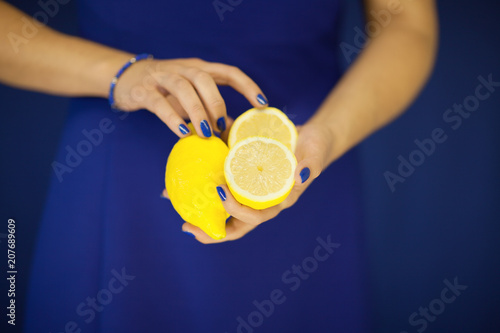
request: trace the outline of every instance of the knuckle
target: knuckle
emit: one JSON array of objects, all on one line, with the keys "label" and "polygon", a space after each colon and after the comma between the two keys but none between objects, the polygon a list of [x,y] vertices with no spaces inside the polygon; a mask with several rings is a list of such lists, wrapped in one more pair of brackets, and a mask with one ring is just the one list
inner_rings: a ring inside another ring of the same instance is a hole
[{"label": "knuckle", "polygon": [[208,103],[210,107],[217,110],[225,108],[225,103],[223,99],[221,98],[215,98]]},{"label": "knuckle", "polygon": [[240,75],[244,73],[237,67],[235,66],[229,66],[228,70],[231,75]]},{"label": "knuckle", "polygon": [[178,80],[182,80],[183,78],[179,75],[175,73],[173,73],[159,72],[160,73],[155,73],[155,77],[160,84],[164,87],[170,87],[170,90],[174,85],[175,87],[175,82]]},{"label": "knuckle", "polygon": [[197,70],[197,72],[192,76],[194,82],[202,84],[203,83],[209,82],[212,78],[209,74],[203,71]]},{"label": "knuckle", "polygon": [[212,76],[206,72],[200,71],[197,74],[196,72],[195,79],[197,81],[202,81],[200,82],[206,81],[210,81],[212,80]]},{"label": "knuckle", "polygon": [[184,76],[192,78],[192,77],[196,77],[196,75],[201,71],[196,67],[189,66],[184,68]]},{"label": "knuckle", "polygon": [[188,81],[187,82],[184,78],[177,76],[172,79],[172,85],[174,86],[176,90],[184,90],[189,89],[190,85]]},{"label": "knuckle", "polygon": [[150,68],[148,72],[153,75],[154,74],[163,74],[169,72],[171,72],[173,67],[177,66],[175,64],[170,62],[170,60],[164,61],[166,60],[163,60],[159,61],[155,61],[154,63],[150,64]]},{"label": "knuckle", "polygon": [[205,111],[203,107],[200,103],[195,103],[190,107],[190,111],[195,114],[201,114]]},{"label": "knuckle", "polygon": [[192,57],[188,59],[190,61],[194,63],[199,63],[203,62],[203,60],[197,57]]}]

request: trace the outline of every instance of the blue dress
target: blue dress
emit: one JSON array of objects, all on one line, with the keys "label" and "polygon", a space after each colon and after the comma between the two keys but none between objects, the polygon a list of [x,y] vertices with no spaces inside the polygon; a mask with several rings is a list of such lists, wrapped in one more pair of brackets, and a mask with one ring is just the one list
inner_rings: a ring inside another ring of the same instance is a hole
[{"label": "blue dress", "polygon": [[[222,332],[367,332],[369,324],[366,303],[366,274],[363,248],[360,182],[355,154],[349,153],[333,164],[311,185],[296,204],[271,221],[260,226],[239,241],[206,246],[181,232],[182,221],[169,202],[159,198],[163,189],[166,159],[177,138],[157,117],[146,111],[123,114],[111,111],[105,99],[77,98],[72,102],[56,161],[67,168],[53,177],[36,247],[25,320],[25,332]],[[296,124],[304,123],[315,111],[339,78],[336,57],[339,1],[311,0],[307,2],[295,0],[148,1],[126,0],[119,1],[79,0],[79,34],[84,38],[134,53],[152,53],[159,59],[195,57],[238,66],[260,85],[271,105],[284,110]],[[229,114],[234,118],[252,106],[243,97],[228,88],[221,88]]]}]

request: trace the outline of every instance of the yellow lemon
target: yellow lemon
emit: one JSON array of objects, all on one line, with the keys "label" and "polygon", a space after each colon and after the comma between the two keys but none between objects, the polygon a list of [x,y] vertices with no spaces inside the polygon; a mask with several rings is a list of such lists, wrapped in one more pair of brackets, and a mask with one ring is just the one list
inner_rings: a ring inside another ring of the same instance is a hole
[{"label": "yellow lemon", "polygon": [[214,136],[207,138],[200,138],[196,133],[193,126],[189,123],[192,135],[181,139],[175,144],[168,158],[165,176],[165,185],[173,207],[185,221],[197,226],[214,239],[221,239],[226,236],[225,221],[229,217],[220,200],[216,191],[216,185],[225,184],[223,167],[225,159],[228,153],[228,148],[222,140]]},{"label": "yellow lemon", "polygon": [[274,139],[257,136],[247,138],[235,144],[230,150],[224,165],[224,172],[227,184],[232,194],[238,202],[255,209],[264,209],[278,204],[284,201],[294,186],[294,174],[297,163],[296,158],[289,148],[282,143]]},{"label": "yellow lemon", "polygon": [[254,108],[247,111],[240,115],[234,122],[231,128],[228,139],[228,144],[231,149],[237,142],[252,136],[260,136],[275,139],[283,143],[294,153],[298,134],[295,126],[291,120],[281,111],[273,107],[269,107],[264,109],[258,109]]}]

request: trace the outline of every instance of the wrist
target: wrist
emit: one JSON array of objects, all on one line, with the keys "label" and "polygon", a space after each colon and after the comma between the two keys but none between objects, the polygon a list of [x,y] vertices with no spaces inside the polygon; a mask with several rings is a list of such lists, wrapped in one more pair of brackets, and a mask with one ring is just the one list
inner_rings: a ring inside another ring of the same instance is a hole
[{"label": "wrist", "polygon": [[108,98],[111,81],[123,65],[127,63],[134,55],[129,53],[110,49],[110,50],[94,61],[87,66],[82,74],[83,76],[87,76],[89,82],[93,82],[91,95],[97,97]]},{"label": "wrist", "polygon": [[128,60],[119,70],[111,80],[110,87],[108,94],[108,102],[112,108],[118,108],[115,99],[115,88],[118,81],[125,72],[132,66],[137,62],[142,60],[153,59],[153,57],[151,54],[143,53],[135,56]]}]

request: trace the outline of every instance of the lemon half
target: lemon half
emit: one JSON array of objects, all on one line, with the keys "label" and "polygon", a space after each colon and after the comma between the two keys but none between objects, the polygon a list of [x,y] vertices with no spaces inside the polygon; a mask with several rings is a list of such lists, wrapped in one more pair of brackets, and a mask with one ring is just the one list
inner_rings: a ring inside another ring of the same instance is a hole
[{"label": "lemon half", "polygon": [[224,165],[224,173],[227,184],[232,194],[238,202],[255,209],[264,209],[278,204],[284,201],[294,186],[294,174],[297,163],[296,158],[289,148],[279,141],[274,139],[257,136],[247,138],[235,144],[230,150]]},{"label": "lemon half", "polygon": [[240,115],[234,122],[231,128],[228,139],[228,146],[231,148],[240,141],[249,137],[256,136],[266,137],[278,140],[284,144],[294,153],[298,134],[295,126],[291,120],[287,116],[287,115],[278,109],[271,107],[263,109],[258,109],[254,108],[247,111]]}]

